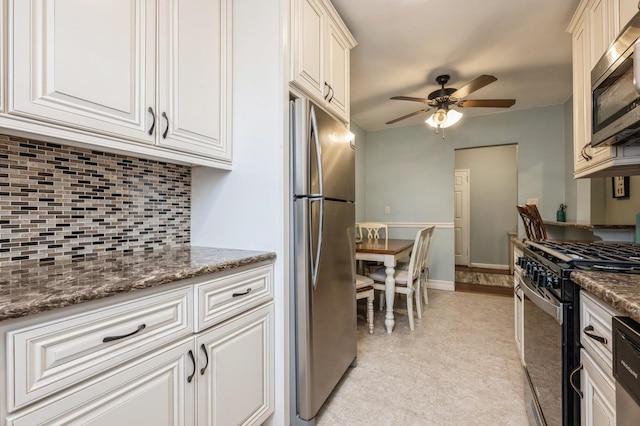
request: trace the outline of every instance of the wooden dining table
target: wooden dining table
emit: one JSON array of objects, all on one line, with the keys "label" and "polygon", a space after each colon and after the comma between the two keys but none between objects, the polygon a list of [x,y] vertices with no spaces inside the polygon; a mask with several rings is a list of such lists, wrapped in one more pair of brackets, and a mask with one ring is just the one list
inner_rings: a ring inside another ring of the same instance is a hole
[{"label": "wooden dining table", "polygon": [[400,258],[408,257],[413,246],[415,240],[395,239],[382,239],[365,239],[360,242],[356,242],[356,260],[373,261],[378,261],[383,263],[386,269],[385,292],[386,306],[385,325],[388,333],[392,333],[395,323],[393,308],[395,296],[395,266]]}]

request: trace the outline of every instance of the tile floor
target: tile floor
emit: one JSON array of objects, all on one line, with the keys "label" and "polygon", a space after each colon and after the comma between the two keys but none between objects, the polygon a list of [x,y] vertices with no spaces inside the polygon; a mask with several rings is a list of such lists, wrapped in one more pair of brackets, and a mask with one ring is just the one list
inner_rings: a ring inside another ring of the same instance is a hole
[{"label": "tile floor", "polygon": [[[375,308],[375,333],[369,336],[364,319],[364,306],[359,304],[358,325],[358,365],[347,372],[318,415],[316,425],[321,426],[358,425],[495,425],[528,426],[523,400],[523,377],[513,335],[513,298],[485,294],[429,290],[430,303],[421,320],[416,320],[416,330],[410,333],[406,311],[399,310],[396,315],[396,327],[391,335],[384,332],[384,315]],[[397,296],[401,306],[403,298]]]}]

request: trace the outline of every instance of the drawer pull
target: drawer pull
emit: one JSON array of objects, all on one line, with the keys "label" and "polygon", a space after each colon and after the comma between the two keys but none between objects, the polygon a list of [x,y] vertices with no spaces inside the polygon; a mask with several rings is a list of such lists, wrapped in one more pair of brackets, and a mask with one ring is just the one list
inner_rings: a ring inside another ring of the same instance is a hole
[{"label": "drawer pull", "polygon": [[162,112],[162,116],[165,120],[166,122],[166,126],[165,130],[162,135],[162,138],[166,140],[169,128],[169,121],[168,117],[165,112]]},{"label": "drawer pull", "polygon": [[136,330],[130,333],[125,335],[115,336],[109,336],[104,338],[103,341],[104,343],[129,337],[136,334],[142,330],[146,328],[146,324],[141,324]]},{"label": "drawer pull", "polygon": [[208,366],[209,361],[208,356],[205,345],[203,344],[201,344],[201,349],[205,355],[206,361],[206,363],[204,367],[200,369],[200,374],[203,375],[205,371]]},{"label": "drawer pull", "polygon": [[238,293],[234,293],[233,292],[232,297],[237,297],[244,296],[250,293],[252,289],[250,288],[249,288],[244,292]]},{"label": "drawer pull", "polygon": [[583,368],[582,364],[579,364],[571,373],[569,379],[570,384],[575,392],[578,394],[581,399],[583,399],[583,393],[574,383],[573,378],[576,373],[583,369]]},{"label": "drawer pull", "polygon": [[148,111],[152,116],[153,121],[152,122],[150,129],[148,130],[148,134],[151,135],[153,134],[153,131],[155,127],[156,121],[156,117],[152,107],[148,107]]},{"label": "drawer pull", "polygon": [[187,377],[187,380],[189,384],[193,379],[194,376],[196,372],[196,364],[194,355],[192,350],[189,350],[188,354],[191,359],[193,366],[193,373]]},{"label": "drawer pull", "polygon": [[593,326],[589,325],[583,329],[584,333],[590,338],[599,342],[606,345],[607,344],[607,340],[605,337],[592,333],[594,329]]}]

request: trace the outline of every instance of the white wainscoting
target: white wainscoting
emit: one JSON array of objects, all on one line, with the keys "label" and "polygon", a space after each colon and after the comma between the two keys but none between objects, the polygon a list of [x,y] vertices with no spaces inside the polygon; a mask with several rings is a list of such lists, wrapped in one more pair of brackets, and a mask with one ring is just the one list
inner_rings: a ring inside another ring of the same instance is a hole
[{"label": "white wainscoting", "polygon": [[[386,223],[390,230],[395,229],[402,230],[411,229],[411,228],[416,230],[428,227],[435,226],[436,230],[441,229],[454,229],[454,222],[392,222],[376,221],[379,222]],[[455,281],[431,279],[427,283],[428,288],[451,291],[455,291]],[[437,250],[437,246],[432,246],[430,250]]]}]

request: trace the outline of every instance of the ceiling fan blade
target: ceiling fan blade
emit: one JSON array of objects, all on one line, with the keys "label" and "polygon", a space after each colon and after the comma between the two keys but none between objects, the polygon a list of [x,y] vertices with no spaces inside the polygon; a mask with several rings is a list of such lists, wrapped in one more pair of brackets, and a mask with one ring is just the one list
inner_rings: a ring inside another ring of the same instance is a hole
[{"label": "ceiling fan blade", "polygon": [[459,101],[457,105],[461,107],[487,107],[506,108],[510,107],[515,104],[515,99],[489,99],[487,100],[473,99]]},{"label": "ceiling fan blade", "polygon": [[389,99],[396,100],[402,100],[413,101],[417,102],[428,103],[430,99],[413,97],[403,96],[394,96]]},{"label": "ceiling fan blade", "polygon": [[405,119],[422,113],[430,110],[430,108],[425,108],[397,118],[386,123],[384,124],[392,124]]},{"label": "ceiling fan blade", "polygon": [[450,95],[452,97],[460,99],[465,97],[476,91],[497,80],[496,76],[488,75],[481,75],[473,80]]}]

